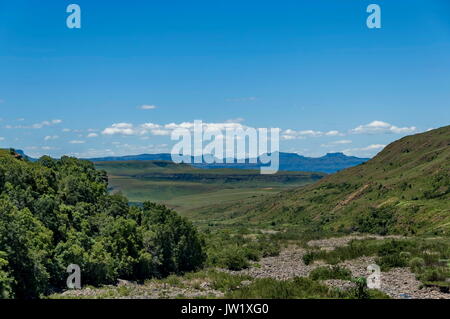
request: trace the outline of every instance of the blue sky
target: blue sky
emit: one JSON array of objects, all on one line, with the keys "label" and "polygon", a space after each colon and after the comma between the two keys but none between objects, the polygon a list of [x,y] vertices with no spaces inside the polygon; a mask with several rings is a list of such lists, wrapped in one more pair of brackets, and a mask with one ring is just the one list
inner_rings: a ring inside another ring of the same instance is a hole
[{"label": "blue sky", "polygon": [[[82,157],[167,152],[172,148],[168,128],[197,120],[218,125],[229,122],[254,127],[276,127],[282,130],[281,150],[319,157],[328,152],[342,151],[350,155],[373,156],[385,145],[403,136],[450,124],[450,2],[446,0],[350,1],[335,0],[295,1],[255,1],[251,0],[205,1],[63,1],[14,0],[0,2],[0,147],[22,148],[31,156],[68,154]],[[76,2],[82,9],[82,29],[66,28],[66,6]],[[382,11],[382,29],[368,29],[366,7],[371,3],[380,4]]]}]

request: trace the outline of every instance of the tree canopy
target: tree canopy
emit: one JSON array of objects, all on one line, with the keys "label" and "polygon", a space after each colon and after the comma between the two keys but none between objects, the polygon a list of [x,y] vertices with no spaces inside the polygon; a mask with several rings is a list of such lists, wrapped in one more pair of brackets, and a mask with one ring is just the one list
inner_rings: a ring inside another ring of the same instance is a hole
[{"label": "tree canopy", "polygon": [[113,284],[119,279],[138,280],[195,270],[203,266],[206,258],[203,239],[192,224],[164,206],[148,202],[141,207],[129,206],[127,198],[119,194],[107,194],[107,172],[96,170],[91,162],[63,156],[59,161],[46,156],[33,163],[15,155],[10,151],[0,151],[0,298],[35,298],[65,288],[67,274],[66,269],[69,264],[78,264],[81,268],[82,283],[92,285]]}]

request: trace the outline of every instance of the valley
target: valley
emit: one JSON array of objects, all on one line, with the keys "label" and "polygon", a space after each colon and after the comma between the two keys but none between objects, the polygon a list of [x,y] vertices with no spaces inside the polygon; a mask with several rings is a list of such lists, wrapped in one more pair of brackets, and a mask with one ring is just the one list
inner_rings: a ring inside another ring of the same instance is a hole
[{"label": "valley", "polygon": [[[46,156],[33,162],[12,150],[0,152],[1,175],[5,181],[2,190],[4,214],[0,220],[0,232],[14,242],[6,223],[8,217],[15,228],[31,227],[27,234],[31,249],[21,247],[31,256],[54,256],[55,265],[48,265],[44,259],[37,259],[42,270],[48,267],[60,281],[41,281],[49,286],[45,290],[32,286],[31,293],[44,298],[320,298],[346,299],[415,298],[448,299],[450,284],[450,205],[450,126],[406,137],[391,144],[369,161],[333,174],[309,172],[281,171],[274,175],[260,175],[258,170],[227,168],[206,169],[162,160],[92,162],[66,157],[56,160]],[[75,259],[85,267],[85,281],[83,289],[52,292],[54,285],[62,286],[66,263]],[[14,252],[4,245],[6,251],[0,254],[7,293],[30,294],[27,281],[20,291],[7,276],[18,276],[5,260],[11,260],[15,268]],[[371,290],[367,284],[367,266],[377,264],[381,271],[381,287]],[[87,239],[83,241],[74,238],[72,233]],[[26,226],[19,219],[24,219],[34,227]]]},{"label": "valley", "polygon": [[324,173],[301,172],[283,171],[273,175],[261,175],[258,170],[224,168],[216,169],[201,169],[185,164],[177,164],[167,161],[107,161],[103,162],[95,162],[96,168],[107,172],[109,181],[109,188],[112,193],[120,192],[127,196],[130,202],[139,204],[145,201],[151,201],[163,204],[187,216],[203,212],[212,214],[222,207],[244,200],[251,200],[268,195],[277,193],[283,190],[306,185],[313,183],[324,177]]}]

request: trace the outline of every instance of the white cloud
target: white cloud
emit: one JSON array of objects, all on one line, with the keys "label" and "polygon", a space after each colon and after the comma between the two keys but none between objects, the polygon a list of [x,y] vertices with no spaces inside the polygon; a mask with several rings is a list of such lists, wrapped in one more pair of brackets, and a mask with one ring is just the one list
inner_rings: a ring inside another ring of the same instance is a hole
[{"label": "white cloud", "polygon": [[327,136],[337,136],[342,135],[339,131],[335,130],[331,130],[333,131],[329,131],[324,134]]},{"label": "white cloud", "polygon": [[377,120],[365,125],[361,125],[351,130],[351,133],[356,134],[391,134],[389,133],[402,134],[412,133],[418,130],[415,126],[408,127],[398,127],[385,122]]},{"label": "white cloud", "polygon": [[[148,135],[163,136],[169,136],[172,131],[179,129],[186,129],[192,131],[194,128],[195,122],[187,122],[162,124],[158,124],[149,122],[138,125],[135,125],[131,123],[115,123],[104,129],[101,133],[104,135],[140,136],[142,138]],[[330,137],[343,136],[344,134],[336,130],[325,131],[307,130],[299,130],[287,129],[280,132],[280,139],[287,140],[304,139],[310,137]],[[244,119],[239,118],[231,120],[228,120],[224,122],[212,123],[202,122],[202,127],[204,132],[222,132],[228,129],[236,130],[237,129],[241,129],[245,130],[249,127],[241,123]]]},{"label": "white cloud", "polygon": [[294,140],[298,138],[298,137],[291,135],[281,135],[281,139],[286,140]]},{"label": "white cloud", "polygon": [[321,147],[333,147],[337,145],[341,145],[350,144],[353,142],[350,140],[339,140],[337,141],[333,141],[327,144],[322,144]]},{"label": "white cloud", "polygon": [[150,110],[155,109],[158,107],[155,105],[144,105],[140,106],[140,109],[145,110]]},{"label": "white cloud", "polygon": [[44,139],[45,141],[54,140],[59,138],[59,136],[55,135],[51,136],[45,136]]},{"label": "white cloud", "polygon": [[333,136],[343,136],[343,134],[336,130],[332,130],[327,132],[318,131],[314,130],[302,130],[298,131],[290,129],[287,129],[282,132],[281,138],[287,140],[299,139],[303,139],[307,137],[312,137]]},{"label": "white cloud", "polygon": [[33,124],[31,127],[35,129],[39,129],[48,126],[50,126],[62,123],[62,120],[56,119],[49,121],[45,121],[38,123]]},{"label": "white cloud", "polygon": [[89,138],[93,138],[98,137],[98,134],[96,133],[90,133],[86,136]]},{"label": "white cloud", "polygon": [[58,119],[53,119],[55,120],[44,121],[37,123],[33,124],[30,126],[24,126],[22,125],[14,126],[8,125],[4,127],[10,129],[15,129],[39,129],[50,126],[56,125],[62,123],[62,120]]},{"label": "white cloud", "polygon": [[330,143],[332,144],[350,144],[353,142],[350,140],[340,140],[336,141]]},{"label": "white cloud", "polygon": [[102,131],[102,134],[107,135],[117,135],[115,134],[122,135],[136,135],[138,134],[133,125],[134,124],[128,123],[116,123],[112,125],[113,126],[107,128]]},{"label": "white cloud", "polygon": [[[170,123],[162,125],[153,123],[144,123],[140,125],[136,126],[130,123],[117,123],[113,124],[109,127],[105,128],[102,132],[103,135],[114,135],[137,136],[142,136],[148,134],[160,136],[165,136],[170,135],[173,130],[182,129],[194,130],[194,122],[183,122],[181,123]],[[212,132],[217,131],[222,131],[228,128],[233,129],[241,128],[243,129],[247,127],[239,123],[223,122],[225,123],[202,123],[203,130]]]},{"label": "white cloud", "polygon": [[68,142],[71,144],[84,144],[85,142],[86,141],[78,140],[72,140]]},{"label": "white cloud", "polygon": [[350,155],[363,156],[370,155],[382,150],[382,149],[387,146],[383,144],[372,144],[365,147],[357,148],[353,148],[344,150],[343,153]]},{"label": "white cloud", "polygon": [[239,118],[230,119],[225,121],[225,123],[241,123],[245,121],[245,119],[241,117],[237,117]]},{"label": "white cloud", "polygon": [[4,141],[6,139],[4,137],[0,137],[0,141]]},{"label": "white cloud", "polygon": [[155,130],[151,130],[151,132],[153,135],[160,136],[165,136],[170,135],[170,131],[162,129],[153,129]]},{"label": "white cloud", "polygon": [[366,151],[373,150],[377,150],[382,149],[387,146],[383,144],[373,144],[371,145],[370,145],[366,147],[361,148],[358,150]]}]

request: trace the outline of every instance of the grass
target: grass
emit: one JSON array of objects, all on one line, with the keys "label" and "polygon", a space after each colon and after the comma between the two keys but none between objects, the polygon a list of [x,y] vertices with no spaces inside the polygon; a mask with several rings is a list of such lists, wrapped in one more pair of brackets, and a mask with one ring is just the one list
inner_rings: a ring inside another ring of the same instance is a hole
[{"label": "grass", "polygon": [[225,294],[227,298],[244,299],[385,299],[390,297],[379,291],[367,289],[364,280],[362,285],[356,287],[345,291],[329,288],[320,282],[311,278],[297,277],[290,280],[280,281],[269,278],[256,279],[251,284]]},{"label": "grass", "polygon": [[196,168],[186,164],[177,164],[161,161],[124,161],[120,162],[99,162],[95,163],[97,169],[107,170],[111,192],[121,192],[129,198],[130,202],[141,203],[147,200],[163,204],[193,219],[200,219],[203,214],[214,214],[214,211],[243,200],[251,200],[258,197],[275,194],[286,189],[307,185],[321,178],[325,174],[298,172],[279,172],[273,175],[261,175],[259,170],[225,169],[204,169]]},{"label": "grass", "polygon": [[322,266],[324,267],[319,267],[310,272],[309,277],[314,280],[326,280],[331,279],[350,280],[352,279],[352,275],[351,273],[348,269],[337,266],[330,267],[328,266]]},{"label": "grass", "polygon": [[325,177],[312,185],[285,191],[269,196],[256,198],[251,202],[237,203],[226,208],[227,216],[233,219],[235,223],[273,223],[277,225],[293,225],[306,226],[306,228],[319,227],[328,232],[350,233],[356,231],[383,235],[388,234],[446,236],[450,236],[450,160],[450,126],[403,138],[389,145],[373,159],[365,163]]}]

